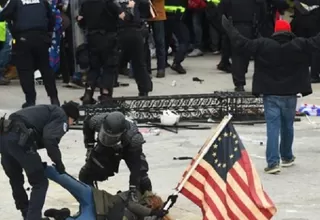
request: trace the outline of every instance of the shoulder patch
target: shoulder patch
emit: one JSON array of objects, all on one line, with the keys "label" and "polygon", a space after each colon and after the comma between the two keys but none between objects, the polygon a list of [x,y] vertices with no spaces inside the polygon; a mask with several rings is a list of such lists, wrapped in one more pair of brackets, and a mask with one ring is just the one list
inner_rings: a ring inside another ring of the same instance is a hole
[{"label": "shoulder patch", "polygon": [[68,126],[66,122],[65,124],[64,122],[63,127],[64,132],[67,132],[68,130]]}]

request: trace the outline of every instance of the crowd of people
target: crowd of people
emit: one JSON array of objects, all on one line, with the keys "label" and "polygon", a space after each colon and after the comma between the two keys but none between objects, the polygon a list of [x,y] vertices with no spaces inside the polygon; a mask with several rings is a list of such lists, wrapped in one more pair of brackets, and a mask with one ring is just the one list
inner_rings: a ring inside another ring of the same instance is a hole
[{"label": "crowd of people", "polygon": [[[61,75],[65,82],[72,81],[82,86],[79,76],[75,71],[75,63],[88,70],[84,86],[83,104],[95,104],[93,97],[96,88],[100,88],[99,102],[104,102],[112,99],[113,89],[117,84],[117,76],[124,73],[129,62],[132,67],[132,76],[137,84],[139,96],[147,96],[153,89],[151,76],[150,52],[154,48],[157,61],[157,78],[165,78],[165,70],[168,66],[179,74],[187,74],[182,64],[186,56],[201,56],[207,47],[202,34],[207,30],[208,45],[213,53],[222,53],[218,69],[232,74],[235,90],[242,93],[247,82],[245,77],[250,59],[254,59],[254,69],[252,94],[263,97],[264,111],[267,126],[266,173],[274,174],[280,172],[280,164],[284,167],[292,166],[296,159],[292,149],[294,130],[293,126],[298,93],[304,96],[312,93],[311,83],[320,83],[318,58],[320,51],[320,39],[318,21],[320,17],[320,2],[311,0],[290,1],[276,0],[215,0],[211,1],[195,0],[161,0],[147,1],[125,0],[82,0],[74,22],[70,12],[72,3],[42,0],[11,0],[6,3],[2,2],[3,8],[0,14],[0,39],[2,43],[1,56],[1,84],[9,84],[8,80],[4,78],[7,61],[15,66],[26,100],[21,109],[10,115],[8,119],[0,118],[0,141],[1,163],[11,185],[16,206],[25,220],[36,220],[47,219],[42,217],[42,210],[48,186],[48,178],[64,186],[79,202],[81,207],[78,219],[122,219],[123,215],[118,218],[109,217],[110,211],[121,215],[125,209],[129,209],[130,203],[138,204],[145,214],[143,219],[169,218],[161,200],[156,209],[149,200],[139,204],[141,195],[152,191],[152,182],[148,176],[149,166],[143,151],[144,139],[137,126],[119,112],[105,113],[86,117],[83,128],[84,144],[87,150],[86,160],[79,173],[80,182],[70,177],[66,172],[59,147],[59,142],[73,122],[79,118],[79,105],[71,101],[60,106],[54,77]],[[112,195],[103,191],[96,191],[97,181],[104,181],[118,173],[120,159],[124,159],[130,171],[128,192]],[[51,105],[36,105],[36,92],[34,86],[34,70],[40,70]],[[74,49],[73,36],[74,24],[85,30],[86,44]],[[48,211],[46,215],[60,220],[70,219],[68,209]],[[47,149],[48,155],[54,164],[55,168],[45,166],[36,150]],[[276,18],[289,9],[294,10],[291,25],[286,21]],[[24,187],[23,169],[33,189],[29,200]],[[168,64],[169,46],[174,56],[172,64]],[[138,218],[135,212],[128,210],[134,217],[126,217],[133,220]],[[106,198],[114,202],[112,207],[105,203]],[[154,38],[154,47],[150,46],[150,37]],[[12,41],[12,59],[9,59],[10,48]],[[191,19],[191,25],[187,25],[188,15]],[[171,197],[167,200],[173,202],[176,198]],[[98,206],[103,210],[92,209]],[[209,27],[203,29],[205,23]]]},{"label": "crowd of people", "polygon": [[[78,12],[72,12],[69,1],[51,0],[49,4],[47,16],[42,20],[49,22],[41,24],[32,16],[25,20],[13,19],[19,12],[15,11],[14,0],[5,5],[6,1],[1,2],[4,8],[0,15],[2,21],[0,34],[1,50],[0,85],[8,85],[11,79],[19,77],[22,88],[26,96],[26,102],[23,107],[35,105],[36,101],[36,93],[34,89],[33,74],[35,70],[40,70],[45,87],[52,104],[60,105],[55,83],[55,78],[62,78],[64,83],[71,83],[86,90],[82,98],[83,104],[92,104],[97,101],[92,98],[95,88],[100,88],[99,101],[109,100],[112,96],[114,87],[119,86],[118,75],[123,74],[135,79],[138,89],[138,96],[147,96],[153,89],[151,75],[151,57],[157,58],[156,77],[161,78],[165,77],[166,68],[170,68],[179,74],[186,74],[187,70],[183,66],[183,62],[186,56],[193,57],[201,56],[208,52],[215,54],[221,54],[221,59],[216,68],[227,73],[231,73],[236,91],[240,92],[245,90],[246,81],[245,76],[251,57],[241,54],[232,45],[221,24],[221,18],[223,14],[232,19],[234,25],[246,38],[253,39],[261,37],[269,37],[273,34],[275,21],[286,11],[293,11],[292,32],[298,37],[309,37],[314,36],[319,32],[317,24],[320,14],[319,4],[308,0],[295,1],[275,0],[263,0],[238,2],[231,0],[188,0],[176,0],[130,1],[105,0],[100,2],[94,1],[83,1]],[[319,74],[318,53],[314,53],[310,62],[312,82],[320,82]],[[76,46],[74,34],[75,26],[81,27],[85,36],[85,43]],[[44,45],[39,45],[39,37],[28,29],[36,30],[42,25],[44,29],[41,40]],[[173,55],[173,63],[168,63],[168,55]],[[83,71],[76,72],[75,66],[79,64]],[[24,45],[20,43],[22,38],[27,40]],[[45,49],[49,49],[48,55],[43,55]],[[33,3],[29,5],[34,8],[40,12]],[[30,47],[38,47],[35,51],[31,51]],[[44,64],[47,57],[50,65]],[[73,19],[72,15],[77,15],[77,20]],[[26,54],[30,54],[29,59],[25,59]],[[24,50],[30,46],[28,53]],[[30,22],[37,25],[33,28]],[[49,45],[50,37],[52,38],[50,47]],[[22,3],[29,4],[27,0]],[[49,37],[45,36],[47,32]]]}]

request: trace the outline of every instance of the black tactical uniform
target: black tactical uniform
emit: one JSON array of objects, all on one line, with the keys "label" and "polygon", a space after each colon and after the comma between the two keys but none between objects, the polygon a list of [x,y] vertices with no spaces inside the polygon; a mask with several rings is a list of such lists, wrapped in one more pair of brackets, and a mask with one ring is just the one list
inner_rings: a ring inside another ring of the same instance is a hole
[{"label": "black tactical uniform", "polygon": [[[130,188],[134,191],[135,189],[140,190],[143,192],[147,190],[151,191],[151,182],[147,174],[149,167],[142,149],[142,145],[146,142],[135,124],[125,119],[124,115],[118,112],[99,114],[85,120],[83,129],[84,137],[84,142],[88,152],[86,163],[80,171],[79,178],[82,182],[93,185],[94,181],[104,181],[118,172],[120,160],[124,159],[130,171]],[[95,132],[98,132],[98,143],[94,146],[95,138]]]},{"label": "black tactical uniform", "polygon": [[[235,0],[221,0],[221,8],[223,13],[229,18],[231,17],[233,22],[234,27],[245,37],[249,39],[253,39],[258,37],[259,22],[264,21],[266,10],[266,4],[265,0],[245,0],[241,1]],[[235,91],[244,91],[244,87],[246,83],[245,75],[247,71],[250,59],[250,55],[241,53],[233,47],[232,49],[232,72],[233,80],[235,87]]]},{"label": "black tactical uniform", "polygon": [[[78,22],[87,32],[87,39],[89,50],[90,69],[87,78],[87,82],[85,94],[83,100],[84,104],[93,104],[93,99],[92,99],[94,91],[97,86],[100,88],[100,102],[112,97],[114,79],[118,69],[118,53],[117,30],[119,16],[123,11],[121,7],[113,2],[113,0],[85,0],[81,3],[79,16],[84,17]],[[100,81],[100,85],[98,85],[98,80]]]},{"label": "black tactical uniform", "polygon": [[[0,141],[1,163],[5,172],[9,179],[17,209],[21,211],[25,220],[40,220],[48,186],[48,181],[45,175],[40,155],[36,151],[45,147],[50,158],[56,165],[57,170],[62,174],[65,168],[62,162],[61,153],[58,145],[62,136],[68,131],[68,116],[76,119],[80,115],[76,105],[71,102],[60,107],[52,105],[40,105],[23,109],[10,115],[9,120],[2,119],[0,122]],[[29,200],[23,185],[24,183],[23,170],[24,170],[32,187],[31,195]]]},{"label": "black tactical uniform", "polygon": [[265,19],[263,20],[261,25],[260,26],[260,33],[262,37],[271,37],[271,36],[274,32],[274,31],[276,16],[277,11],[283,14],[285,10],[287,10],[289,7],[288,3],[284,0],[266,0],[266,7],[267,7]]},{"label": "black tactical uniform", "polygon": [[36,94],[34,82],[34,70],[40,70],[47,93],[51,100],[51,104],[60,105],[58,98],[55,80],[54,73],[49,64],[49,55],[48,50],[51,45],[51,38],[49,32],[52,32],[55,23],[55,19],[51,11],[49,4],[46,0],[10,0],[8,2],[0,13],[0,21],[8,20],[13,22],[11,32],[16,42],[13,46],[13,51],[15,54],[15,62],[18,72],[22,89],[25,94],[26,102],[22,107],[26,107],[35,105],[36,99]]},{"label": "black tactical uniform", "polygon": [[[126,10],[126,16],[124,20],[119,20],[119,41],[121,53],[121,61],[126,62],[131,61],[132,65],[133,75],[138,87],[139,96],[148,96],[148,93],[153,90],[153,85],[149,74],[147,69],[147,65],[144,48],[145,48],[144,43],[144,31],[145,29],[143,21],[141,19],[141,14],[148,14],[144,12],[141,13],[140,9],[144,9],[144,7],[140,7],[140,4],[145,4],[139,0],[134,0],[135,4],[134,8],[126,8],[130,0],[116,0],[122,7],[125,12]],[[123,62],[120,66],[124,66]]]},{"label": "black tactical uniform", "polygon": [[[291,24],[292,28],[292,32],[299,37],[309,38],[317,35],[320,31],[320,25],[319,27],[320,19],[320,2],[317,0],[302,0],[298,1],[295,1],[295,5],[294,14]],[[317,50],[312,54],[311,67],[311,83],[320,83],[320,64],[319,62],[320,58],[320,54]]]}]

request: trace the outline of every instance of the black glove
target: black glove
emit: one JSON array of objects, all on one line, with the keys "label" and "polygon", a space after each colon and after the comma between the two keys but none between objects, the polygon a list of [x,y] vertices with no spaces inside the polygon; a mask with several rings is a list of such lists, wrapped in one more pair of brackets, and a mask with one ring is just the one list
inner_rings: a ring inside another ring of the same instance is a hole
[{"label": "black glove", "polygon": [[152,210],[150,214],[150,216],[156,216],[160,218],[162,218],[168,214],[168,211],[166,210],[160,209],[162,210]]},{"label": "black glove", "polygon": [[128,200],[134,202],[139,202],[137,192],[136,186],[131,186],[130,185],[129,190]]},{"label": "black glove", "polygon": [[168,200],[164,203],[163,207],[167,207],[165,206],[167,205],[170,200],[171,202],[171,203],[169,207],[168,206],[168,210],[176,203],[178,196],[179,195],[171,195],[166,199]]},{"label": "black glove", "polygon": [[59,174],[64,174],[65,172],[65,167],[63,163],[61,162],[63,161],[56,161],[53,166],[54,166],[56,170],[57,170]]},{"label": "black glove", "polygon": [[227,18],[225,15],[222,15],[222,25],[223,27],[227,32],[233,28],[232,22],[228,19]]}]

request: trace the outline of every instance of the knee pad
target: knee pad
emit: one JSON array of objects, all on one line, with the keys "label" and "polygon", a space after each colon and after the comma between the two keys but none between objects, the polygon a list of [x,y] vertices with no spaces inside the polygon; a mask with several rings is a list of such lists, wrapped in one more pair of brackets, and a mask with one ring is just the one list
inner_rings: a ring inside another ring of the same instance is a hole
[{"label": "knee pad", "polygon": [[89,168],[85,165],[86,166],[82,167],[79,173],[79,177],[78,177],[80,181],[89,185],[93,185],[93,180],[94,182],[93,178],[92,178],[90,173],[91,173]]}]

